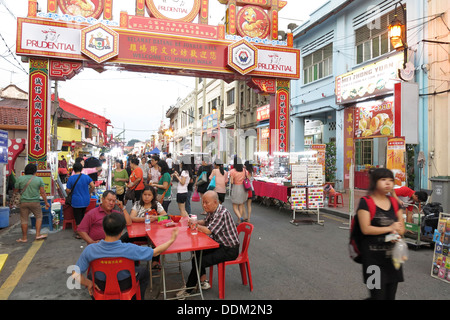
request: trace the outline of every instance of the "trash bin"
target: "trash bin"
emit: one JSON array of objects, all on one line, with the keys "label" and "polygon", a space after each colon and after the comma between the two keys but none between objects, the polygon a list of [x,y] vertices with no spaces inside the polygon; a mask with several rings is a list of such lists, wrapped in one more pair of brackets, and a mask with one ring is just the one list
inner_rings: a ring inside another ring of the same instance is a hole
[{"label": "trash bin", "polygon": [[432,183],[432,191],[433,189],[432,197],[432,201],[441,203],[443,208],[444,213],[450,213],[450,176],[436,176],[438,177],[433,177],[429,179]]}]

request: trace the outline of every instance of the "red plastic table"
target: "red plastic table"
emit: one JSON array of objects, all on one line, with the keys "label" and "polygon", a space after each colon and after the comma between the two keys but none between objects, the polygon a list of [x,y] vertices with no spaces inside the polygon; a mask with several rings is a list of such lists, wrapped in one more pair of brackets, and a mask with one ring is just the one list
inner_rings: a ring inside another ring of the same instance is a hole
[{"label": "red plastic table", "polygon": [[[198,294],[203,300],[203,295],[201,290],[199,266],[201,265],[202,254],[203,250],[218,248],[219,244],[204,233],[200,232],[196,235],[192,235],[188,226],[188,217],[183,217],[176,225],[179,229],[178,237],[175,241],[166,251],[161,254],[161,264],[162,270],[161,270],[164,299],[167,300],[167,292],[177,291],[180,289],[167,291],[166,289],[165,278],[165,270],[166,256],[169,254],[180,254],[183,252],[192,252],[191,259],[193,258],[195,262],[199,292]],[[151,230],[147,231],[147,234],[151,242],[156,246],[158,246],[166,242],[171,238],[173,227],[166,227],[166,222],[159,223],[155,222],[151,224]],[[201,251],[198,262],[195,251]],[[135,227],[136,235],[139,231],[139,227]]]}]

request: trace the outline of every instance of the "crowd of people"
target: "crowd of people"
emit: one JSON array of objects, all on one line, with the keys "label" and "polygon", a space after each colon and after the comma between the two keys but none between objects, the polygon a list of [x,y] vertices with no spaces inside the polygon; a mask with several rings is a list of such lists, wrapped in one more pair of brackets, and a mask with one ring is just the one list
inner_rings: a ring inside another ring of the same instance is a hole
[{"label": "crowd of people", "polygon": [[[170,154],[166,158],[162,159],[157,155],[153,155],[148,158],[144,155],[140,157],[135,155],[130,155],[125,169],[123,161],[119,159],[115,161],[115,168],[112,172],[112,185],[115,189],[117,196],[126,206],[127,201],[138,202],[145,187],[150,186],[156,189],[157,201],[160,201],[165,212],[169,212],[169,207],[172,201],[176,201],[181,216],[189,216],[191,212],[191,203],[194,193],[198,193],[199,199],[209,190],[217,192],[221,205],[224,201],[229,187],[233,206],[233,210],[237,218],[237,223],[250,221],[252,200],[255,196],[252,184],[254,171],[252,166],[247,160],[244,165],[239,157],[235,157],[231,170],[225,170],[223,163],[220,159],[215,159],[211,164],[208,157],[203,157],[198,167],[193,162],[192,158],[188,156],[182,157],[176,169]],[[250,184],[250,188],[244,188],[244,182],[247,178]],[[173,187],[176,182],[176,188]]]},{"label": "crowd of people", "polygon": [[[239,252],[239,239],[237,235],[237,224],[251,219],[251,203],[254,193],[251,184],[253,177],[253,167],[247,162],[243,164],[239,158],[235,156],[232,168],[228,172],[218,158],[211,164],[207,158],[203,158],[200,166],[196,168],[189,157],[181,159],[179,168],[175,169],[172,161],[153,155],[148,161],[145,156],[141,157],[130,156],[125,167],[122,160],[116,160],[112,178],[114,190],[103,191],[101,205],[85,213],[89,202],[101,161],[93,163],[91,168],[85,168],[87,160],[80,158],[73,166],[72,175],[67,179],[66,191],[72,195],[71,202],[77,226],[77,233],[88,245],[89,250],[84,250],[77,264],[82,272],[73,276],[91,290],[93,286],[92,281],[81,274],[87,269],[91,261],[99,257],[113,256],[119,252],[127,253],[131,260],[153,260],[152,267],[158,266],[157,256],[169,247],[176,239],[179,230],[174,230],[171,239],[162,246],[154,248],[138,249],[123,231],[126,225],[143,221],[146,212],[152,211],[155,215],[151,218],[153,222],[161,215],[167,215],[171,200],[175,198],[181,216],[188,217],[191,213],[190,203],[194,194],[198,193],[206,218],[200,220],[198,230],[210,236],[220,244],[219,248],[204,252],[200,268],[201,283],[202,289],[208,289],[205,268],[225,261],[236,259]],[[361,198],[355,217],[360,235],[360,250],[364,283],[368,282],[370,277],[369,268],[374,265],[380,268],[380,286],[369,289],[371,299],[395,299],[398,283],[404,281],[402,267],[394,267],[392,260],[392,251],[395,241],[385,241],[386,236],[393,234],[401,236],[405,233],[405,225],[403,217],[403,205],[407,205],[410,201],[427,201],[427,194],[409,189],[395,189],[392,171],[382,168],[370,172],[370,186],[366,197]],[[17,179],[14,190],[21,193],[20,213],[21,217],[22,237],[17,242],[27,242],[28,215],[31,211],[36,216],[36,240],[44,240],[47,236],[40,233],[42,214],[40,203],[40,197],[44,198],[46,210],[49,207],[42,178],[36,176],[37,168],[35,164],[28,164],[25,168],[25,174]],[[186,289],[195,284],[197,274],[193,266],[185,288],[176,295],[181,299],[189,295],[192,289]],[[228,184],[231,190],[231,201],[237,222],[223,205]],[[139,270],[141,282],[142,291],[148,282],[148,270]],[[126,201],[134,202],[129,213],[126,207]],[[175,181],[177,191],[174,197],[172,187]]]}]

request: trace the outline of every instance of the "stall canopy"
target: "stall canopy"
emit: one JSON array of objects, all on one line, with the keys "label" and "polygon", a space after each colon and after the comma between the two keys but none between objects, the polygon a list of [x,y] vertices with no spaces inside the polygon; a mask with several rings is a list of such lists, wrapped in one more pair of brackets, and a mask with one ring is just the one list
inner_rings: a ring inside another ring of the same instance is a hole
[{"label": "stall canopy", "polygon": [[146,155],[155,154],[160,154],[161,151],[157,148],[154,148],[152,151],[148,152],[146,152]]}]

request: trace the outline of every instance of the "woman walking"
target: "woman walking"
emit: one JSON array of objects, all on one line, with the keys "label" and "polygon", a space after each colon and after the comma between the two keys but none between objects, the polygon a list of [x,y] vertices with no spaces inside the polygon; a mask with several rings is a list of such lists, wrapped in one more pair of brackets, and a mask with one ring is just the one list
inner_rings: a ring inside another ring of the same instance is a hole
[{"label": "woman walking", "polygon": [[241,159],[237,157],[234,158],[233,168],[230,172],[231,199],[233,207],[234,212],[238,218],[239,222],[244,222],[243,216],[245,212],[245,203],[248,198],[248,193],[244,187],[243,182],[246,177],[246,171],[243,166]]},{"label": "woman walking", "polygon": [[24,171],[25,175],[18,177],[15,184],[14,192],[16,193],[21,192],[20,209],[20,218],[21,222],[22,236],[17,242],[26,243],[27,241],[28,220],[30,212],[34,214],[36,221],[35,225],[36,229],[36,234],[35,239],[40,240],[45,239],[48,235],[40,233],[42,224],[42,211],[40,201],[40,197],[41,195],[45,203],[45,209],[49,211],[50,205],[48,202],[44,187],[45,185],[41,177],[36,177],[37,166],[31,163],[26,165]]},{"label": "woman walking", "polygon": [[247,160],[244,164],[246,172],[246,176],[249,180],[251,185],[251,190],[248,190],[248,198],[246,202],[246,208],[247,210],[246,217],[244,217],[244,221],[246,222],[250,222],[250,219],[252,211],[252,200],[254,195],[253,182],[254,178],[253,177],[253,165],[248,161]]},{"label": "woman walking", "polygon": [[112,174],[112,183],[114,187],[115,185],[117,199],[122,202],[124,202],[125,188],[125,186],[129,179],[128,172],[124,169],[123,165],[123,161],[119,159],[118,158],[115,162],[115,169]]},{"label": "woman walking", "polygon": [[160,180],[156,183],[151,183],[150,186],[157,188],[157,195],[158,201],[163,200],[159,198],[164,197],[162,205],[165,211],[168,212],[168,208],[170,204],[171,200],[171,175],[167,163],[163,160],[158,160],[158,168],[161,175]]},{"label": "woman walking", "polygon": [[67,194],[71,193],[72,195],[71,207],[72,207],[75,220],[77,226],[80,224],[85,214],[86,210],[90,203],[90,194],[95,191],[95,186],[93,180],[87,175],[82,173],[83,168],[81,163],[74,163],[73,168],[74,174],[68,179],[66,187],[66,192]]},{"label": "woman walking", "polygon": [[209,178],[211,181],[215,176],[215,186],[214,190],[218,195],[219,199],[219,203],[222,204],[225,200],[226,190],[226,186],[228,182],[228,173],[226,172],[225,171],[223,167],[223,163],[220,159],[216,159],[214,162],[214,166],[215,168],[213,169]]},{"label": "woman walking", "polygon": [[182,162],[181,174],[179,174],[176,170],[173,175],[178,180],[177,193],[176,199],[177,201],[181,216],[187,218],[188,214],[185,207],[187,199],[188,193],[188,186],[190,179],[189,165]]},{"label": "woman walking", "polygon": [[143,172],[141,168],[139,166],[139,159],[135,157],[131,159],[130,167],[131,167],[132,172],[130,176],[129,183],[127,187],[135,191],[134,192],[134,199],[130,199],[134,202],[133,203],[140,200],[142,192],[144,188]]},{"label": "woman walking", "polygon": [[[391,241],[385,242],[386,236],[393,233],[403,235],[405,230],[403,219],[403,211],[400,206],[396,206],[399,210],[394,210],[394,203],[395,199],[387,195],[394,188],[394,178],[393,174],[390,170],[383,168],[379,168],[370,173],[370,184],[368,197],[361,198],[357,211],[357,217],[362,234],[362,238],[360,246],[362,258],[364,284],[369,288],[371,300],[394,300],[396,294],[398,283],[404,281],[402,267],[397,270],[394,266],[392,260],[392,250],[395,244]],[[369,286],[368,279],[373,275],[373,271],[371,271],[374,266],[378,268],[379,277],[377,277],[377,281],[380,285],[380,287]],[[376,207],[375,216],[371,219],[370,207],[368,201],[373,201]]]}]

